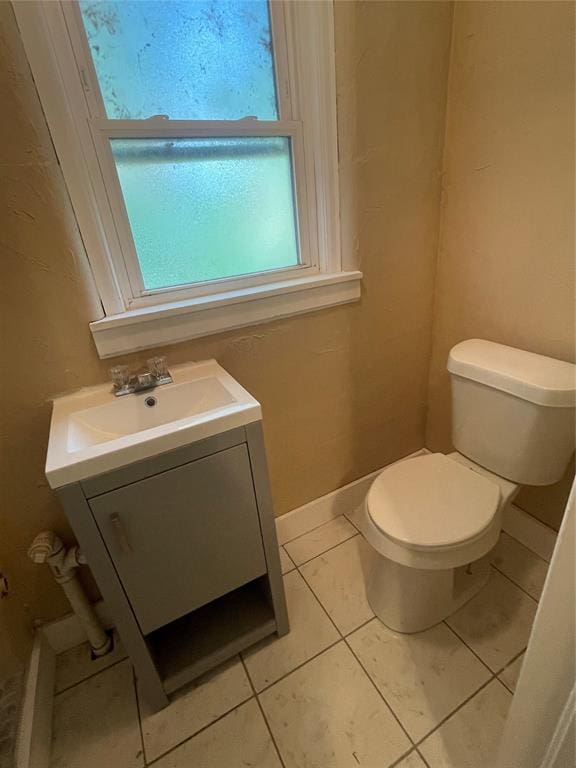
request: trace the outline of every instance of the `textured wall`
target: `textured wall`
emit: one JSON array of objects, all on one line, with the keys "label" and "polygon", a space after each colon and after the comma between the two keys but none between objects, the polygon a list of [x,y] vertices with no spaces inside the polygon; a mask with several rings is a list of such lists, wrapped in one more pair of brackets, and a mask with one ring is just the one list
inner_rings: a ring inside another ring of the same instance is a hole
[{"label": "textured wall", "polygon": [[11,595],[0,603],[0,644],[3,672],[26,652],[31,618],[67,610],[46,569],[31,564],[25,555],[34,534],[46,527],[63,528],[60,512],[42,474],[50,409],[47,399],[55,393],[100,379],[104,370],[90,348],[92,343],[87,324],[99,307],[89,288],[90,282],[82,247],[39,102],[18,35],[10,3],[2,2],[0,6],[0,253],[2,276],[0,283],[0,352],[2,356],[0,446],[0,568],[9,576]]},{"label": "textured wall", "polygon": [[[338,102],[343,207],[342,216],[346,248],[355,252],[365,273],[363,299],[355,304],[165,348],[171,363],[215,357],[262,402],[276,512],[283,513],[423,446],[424,439],[434,271],[439,208],[439,188],[452,9],[449,3],[368,3],[336,3]],[[67,536],[65,519],[43,476],[51,396],[76,387],[106,381],[109,362],[102,364],[96,355],[86,323],[99,314],[84,254],[9,4],[0,2],[0,112],[12,118],[1,122],[0,156],[2,207],[0,238],[3,267],[3,356],[17,373],[3,382],[2,475],[3,502],[0,508],[0,561],[10,574],[13,587],[11,638],[19,653],[24,648],[16,633],[34,618],[49,619],[67,612],[67,605],[44,568],[30,564],[25,552],[35,532],[50,527]]]},{"label": "textured wall", "polygon": [[[574,4],[559,2],[465,2],[456,4],[449,92],[445,160],[444,196],[436,296],[433,354],[430,379],[427,445],[437,451],[450,448],[449,383],[445,368],[449,348],[462,339],[478,337],[570,361],[575,355],[574,206]],[[570,485],[568,476],[559,487],[523,491],[517,503],[557,529]]]}]

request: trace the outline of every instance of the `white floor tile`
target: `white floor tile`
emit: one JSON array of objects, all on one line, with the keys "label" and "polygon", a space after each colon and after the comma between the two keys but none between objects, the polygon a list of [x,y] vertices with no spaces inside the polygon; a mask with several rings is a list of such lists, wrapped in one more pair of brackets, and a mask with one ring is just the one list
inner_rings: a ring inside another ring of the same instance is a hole
[{"label": "white floor tile", "polygon": [[283,575],[295,569],[295,565],[285,550],[283,546],[279,548],[281,567],[281,571]]},{"label": "white floor tile", "polygon": [[496,567],[537,600],[540,598],[547,573],[549,564],[508,534],[503,531],[493,553],[492,562]]},{"label": "white floor tile", "polygon": [[296,565],[301,565],[355,535],[357,530],[343,515],[315,529],[284,545],[286,550]]},{"label": "white floor tile", "polygon": [[114,647],[112,651],[103,657],[92,659],[90,646],[87,642],[68,650],[56,656],[56,669],[55,692],[57,693],[103,670],[127,656],[115,629],[114,632]]},{"label": "white floor tile", "polygon": [[414,741],[419,741],[491,677],[490,672],[444,623],[418,634],[400,634],[387,629],[378,619],[374,620],[348,637],[350,646],[400,721]]},{"label": "white floor tile", "polygon": [[290,632],[282,638],[272,638],[264,640],[243,654],[247,669],[256,690],[260,691],[338,640],[338,633],[300,574],[296,569],[284,577],[290,625]]},{"label": "white floor tile", "polygon": [[414,751],[403,760],[393,768],[427,768],[424,762],[418,753]]},{"label": "white floor tile", "polygon": [[364,571],[368,569],[373,553],[370,546],[360,534],[313,560],[302,567],[301,572],[342,634],[347,634],[366,622],[374,615],[367,601],[365,587],[365,575]]},{"label": "white floor tile", "polygon": [[511,691],[515,691],[518,680],[524,659],[524,654],[518,657],[518,658],[502,671],[502,672],[498,677]]},{"label": "white floor tile", "polygon": [[152,761],[214,721],[252,696],[252,690],[241,661],[237,657],[177,692],[168,707],[155,713],[151,712],[143,696],[139,694],[142,728],[146,759]]},{"label": "white floor tile", "polygon": [[431,768],[494,768],[498,749],[512,696],[499,681],[493,680],[422,743],[418,748]]},{"label": "white floor tile", "polygon": [[281,768],[281,764],[261,713],[256,701],[252,700],[242,705],[211,726],[177,748],[154,764],[156,768]]},{"label": "white floor tile", "polygon": [[308,663],[260,695],[262,705],[286,768],[351,768],[355,766],[377,766],[385,768],[410,748],[410,742],[346,645],[342,642]]},{"label": "white floor tile", "polygon": [[537,606],[536,602],[505,577],[496,571],[492,571],[488,584],[468,603],[451,616],[446,621],[493,671],[499,671],[515,656],[525,648],[528,642]]},{"label": "white floor tile", "polygon": [[135,768],[145,764],[140,735],[132,669],[130,662],[126,660],[75,686],[57,696],[54,703],[53,735],[51,768]]}]

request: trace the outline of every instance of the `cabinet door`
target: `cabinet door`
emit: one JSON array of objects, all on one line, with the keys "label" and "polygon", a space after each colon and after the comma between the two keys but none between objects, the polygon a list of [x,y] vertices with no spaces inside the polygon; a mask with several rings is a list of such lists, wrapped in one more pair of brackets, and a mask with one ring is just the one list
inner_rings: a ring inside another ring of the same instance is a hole
[{"label": "cabinet door", "polygon": [[90,499],[89,503],[103,538],[143,633],[147,633],[267,572],[247,447],[243,444]]}]

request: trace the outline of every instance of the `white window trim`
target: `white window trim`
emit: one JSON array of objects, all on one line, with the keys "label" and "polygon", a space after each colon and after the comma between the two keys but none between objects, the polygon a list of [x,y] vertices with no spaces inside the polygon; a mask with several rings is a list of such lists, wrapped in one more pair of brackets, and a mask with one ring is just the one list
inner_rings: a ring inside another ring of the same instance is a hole
[{"label": "white window trim", "polygon": [[[255,281],[238,278],[182,290],[177,301],[158,302],[158,294],[128,303],[130,292],[128,273],[117,256],[121,249],[109,209],[98,204],[98,195],[106,194],[104,188],[96,189],[101,170],[90,166],[96,161],[84,151],[90,129],[86,120],[73,119],[80,111],[74,106],[86,100],[80,79],[63,74],[77,69],[74,54],[64,24],[64,16],[59,3],[33,2],[13,3],[24,45],[67,184],[105,316],[89,324],[101,358],[183,340],[357,300],[360,296],[361,273],[354,269],[343,270],[340,242],[333,6],[331,2],[283,3],[286,46],[280,46],[288,81],[279,87],[289,89],[293,121],[300,121],[304,139],[307,201],[305,216],[312,210],[314,225],[302,228],[309,231],[311,257],[297,269],[260,274]],[[280,3],[272,1],[273,16],[277,16]]]}]

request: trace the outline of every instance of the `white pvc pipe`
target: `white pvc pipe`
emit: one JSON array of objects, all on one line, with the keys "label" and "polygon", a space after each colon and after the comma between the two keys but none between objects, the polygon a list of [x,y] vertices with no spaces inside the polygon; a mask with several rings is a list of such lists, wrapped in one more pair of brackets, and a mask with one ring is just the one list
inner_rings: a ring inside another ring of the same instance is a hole
[{"label": "white pvc pipe", "polygon": [[85,632],[93,653],[95,657],[103,656],[111,650],[111,638],[106,633],[85,594],[74,569],[65,579],[58,580],[69,601],[72,608]]},{"label": "white pvc pipe", "polygon": [[50,567],[56,581],[63,589],[86,635],[94,656],[99,657],[108,653],[112,648],[112,639],[104,630],[78,579],[77,572],[79,565],[87,562],[77,546],[72,547],[67,551],[58,536],[53,531],[46,531],[37,535],[28,552],[29,557],[36,563],[47,563]]}]

